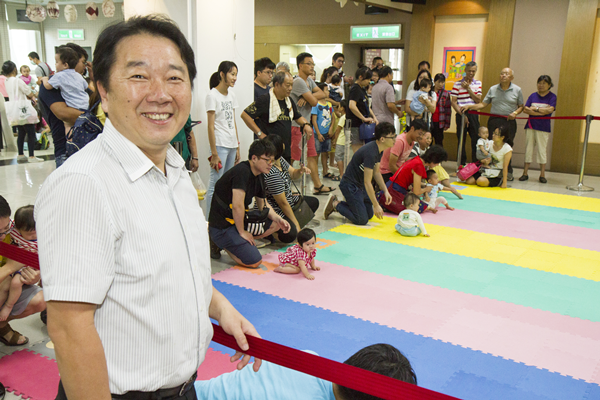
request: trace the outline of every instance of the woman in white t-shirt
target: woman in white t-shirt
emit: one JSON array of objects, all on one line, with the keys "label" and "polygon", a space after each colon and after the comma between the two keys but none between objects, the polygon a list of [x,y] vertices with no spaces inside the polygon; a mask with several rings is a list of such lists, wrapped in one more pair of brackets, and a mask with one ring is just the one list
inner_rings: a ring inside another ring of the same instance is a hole
[{"label": "woman in white t-shirt", "polygon": [[219,64],[218,71],[211,76],[209,84],[210,90],[206,97],[206,105],[208,125],[208,136],[211,152],[210,162],[211,172],[206,196],[207,200],[207,210],[210,210],[215,184],[223,175],[227,171],[240,161],[238,132],[235,117],[235,110],[238,106],[237,98],[233,92],[228,89],[234,86],[237,79],[238,70],[236,64],[230,61],[224,61]]},{"label": "woman in white t-shirt", "polygon": [[[26,100],[30,100],[34,98],[34,93],[30,87],[22,80],[17,77],[17,69],[15,63],[11,61],[6,61],[2,66],[2,74],[6,77],[5,86],[10,102],[20,102]],[[34,148],[37,141],[35,128],[35,124],[31,123],[23,123],[16,126],[18,134],[17,144],[18,150],[18,161],[27,161],[32,163],[45,161],[34,156]],[[29,157],[24,155],[24,143],[26,137],[27,139]],[[28,108],[34,113],[33,106]]]},{"label": "woman in white t-shirt", "polygon": [[483,187],[498,187],[507,188],[508,166],[512,157],[512,142],[509,138],[508,133],[508,124],[503,124],[493,132],[493,144],[490,151],[491,163],[486,165],[466,181],[467,184],[476,184]]}]

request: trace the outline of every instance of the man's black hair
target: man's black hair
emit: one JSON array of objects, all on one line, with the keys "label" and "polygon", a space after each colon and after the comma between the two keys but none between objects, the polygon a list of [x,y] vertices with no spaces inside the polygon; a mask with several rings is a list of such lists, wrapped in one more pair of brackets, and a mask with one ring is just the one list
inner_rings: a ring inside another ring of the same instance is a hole
[{"label": "man's black hair", "polygon": [[62,45],[57,48],[56,52],[59,56],[60,61],[68,65],[69,69],[74,69],[77,64],[78,64],[79,60],[78,54],[71,48],[65,45]]},{"label": "man's black hair", "polygon": [[433,163],[438,164],[448,160],[448,155],[446,151],[443,147],[438,145],[434,145],[429,148],[421,158],[424,163]]},{"label": "man's black hair", "polygon": [[[370,371],[412,384],[417,384],[417,377],[408,359],[396,348],[388,344],[375,344],[364,348],[360,350],[343,363]],[[358,391],[341,386],[338,386],[342,398],[346,400],[374,400],[379,398]],[[411,194],[410,192],[407,197]]]},{"label": "man's black hair", "polygon": [[274,146],[275,150],[275,152],[274,156],[275,160],[279,159],[283,156],[285,149],[284,142],[283,144],[283,140],[280,135],[274,134],[269,134],[264,140],[268,141],[269,142]]},{"label": "man's black hair", "polygon": [[377,140],[383,137],[392,133],[395,133],[395,129],[394,125],[388,122],[382,122],[375,126],[375,140]]},{"label": "man's black hair", "polygon": [[428,61],[421,61],[418,65],[418,69],[420,70],[423,65],[427,65],[428,70],[430,70],[431,69],[430,64]]},{"label": "man's black hair", "polygon": [[275,70],[276,66],[274,62],[269,58],[268,57],[264,57],[254,61],[254,73],[256,78],[257,73],[262,71],[266,69],[270,69]]},{"label": "man's black hair", "polygon": [[413,128],[413,126],[415,130],[420,130],[424,132],[426,132],[428,131],[428,127],[426,122],[422,119],[415,119],[410,123],[410,127],[409,130]]},{"label": "man's black hair", "polygon": [[75,43],[68,43],[64,45],[72,49],[76,52],[78,56],[78,60],[82,57],[84,57],[84,61],[87,62],[89,56],[87,52],[84,48],[79,45]]},{"label": "man's black hair", "polygon": [[9,217],[11,216],[12,212],[8,203],[4,197],[0,195],[0,218],[4,218]]},{"label": "man's black hair", "polygon": [[267,156],[271,156],[275,157],[277,152],[274,145],[269,141],[265,138],[260,140],[255,140],[250,146],[248,154],[248,158],[250,161],[254,155],[259,158],[264,155]]},{"label": "man's black hair", "polygon": [[383,66],[379,71],[379,77],[380,79],[385,77],[389,75],[393,75],[393,72],[392,68],[388,66]]},{"label": "man's black hair", "polygon": [[193,82],[197,72],[194,59],[194,52],[183,34],[174,22],[165,16],[157,15],[149,15],[145,16],[134,16],[125,21],[119,22],[115,24],[107,26],[100,34],[97,40],[94,55],[93,75],[97,88],[97,83],[101,83],[106,90],[109,90],[111,70],[112,66],[116,64],[116,50],[118,45],[122,40],[132,36],[145,34],[168,39],[172,41],[179,50],[181,57],[187,68],[191,86],[193,87]]},{"label": "man's black hair", "polygon": [[377,62],[375,61],[381,60],[383,61],[382,57],[377,56],[373,58],[372,61],[372,65],[373,65]]},{"label": "man's black hair", "polygon": [[40,58],[38,53],[33,51],[29,53],[28,56],[29,57],[33,59],[37,59],[39,60]]},{"label": "man's black hair", "polygon": [[301,52],[303,53],[298,54],[296,58],[297,66],[299,69],[301,64],[303,63],[305,58],[311,58],[313,57],[312,54],[305,52]]},{"label": "man's black hair", "polygon": [[312,229],[308,228],[304,228],[298,232],[297,237],[298,244],[301,246],[305,243],[316,237],[315,233]]},{"label": "man's black hair", "polygon": [[28,205],[20,208],[15,212],[14,220],[16,230],[28,232],[36,230],[34,215],[34,205]]},{"label": "man's black hair", "polygon": [[334,62],[338,59],[340,58],[340,57],[345,59],[345,57],[343,53],[337,52],[335,53],[334,54],[332,58],[333,63]]}]

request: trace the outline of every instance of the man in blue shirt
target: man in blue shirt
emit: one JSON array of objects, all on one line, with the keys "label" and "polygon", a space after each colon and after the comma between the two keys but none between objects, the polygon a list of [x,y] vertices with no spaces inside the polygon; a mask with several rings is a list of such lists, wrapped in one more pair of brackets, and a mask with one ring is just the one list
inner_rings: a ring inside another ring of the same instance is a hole
[{"label": "man in blue shirt", "polygon": [[[198,399],[207,400],[244,400],[263,399],[294,400],[299,399],[325,400],[372,399],[372,396],[299,372],[267,362],[263,361],[259,372],[254,372],[247,368],[222,375],[207,381],[196,381],[195,386]],[[408,359],[396,348],[387,344],[375,344],[362,349],[349,358],[345,363],[363,369],[374,372],[416,385],[417,377]]]}]

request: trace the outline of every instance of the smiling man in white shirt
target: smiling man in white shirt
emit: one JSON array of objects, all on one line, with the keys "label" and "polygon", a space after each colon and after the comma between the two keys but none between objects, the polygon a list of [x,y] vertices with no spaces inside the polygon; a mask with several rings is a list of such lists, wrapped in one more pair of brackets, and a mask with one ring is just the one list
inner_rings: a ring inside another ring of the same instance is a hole
[{"label": "smiling man in white shirt", "polygon": [[[95,49],[94,79],[108,117],[102,135],[72,157],[44,183],[36,203],[36,218],[45,298],[48,302],[48,332],[54,343],[61,380],[57,399],[196,399],[193,387],[196,371],[203,360],[213,332],[209,317],[216,319],[224,329],[235,337],[241,348],[248,349],[245,334],[258,335],[252,325],[212,286],[207,225],[183,160],[168,143],[185,124],[190,112],[192,83],[195,76],[194,53],[181,32],[171,21],[157,16],[136,17],[109,27],[100,34]],[[242,359],[237,368],[247,365],[250,356],[237,354],[231,360]]]}]

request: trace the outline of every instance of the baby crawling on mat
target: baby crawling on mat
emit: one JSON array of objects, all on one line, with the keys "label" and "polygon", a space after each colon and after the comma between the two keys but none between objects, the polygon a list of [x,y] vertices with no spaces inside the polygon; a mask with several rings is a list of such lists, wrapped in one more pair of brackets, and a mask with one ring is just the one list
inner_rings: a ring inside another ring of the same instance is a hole
[{"label": "baby crawling on mat", "polygon": [[304,227],[297,235],[298,244],[295,245],[288,248],[285,253],[279,254],[279,259],[280,265],[273,271],[288,274],[297,274],[302,272],[305,277],[310,280],[315,280],[314,276],[309,273],[308,268],[308,264],[315,271],[319,271],[321,268],[315,265],[316,250],[316,235],[314,231]]}]

